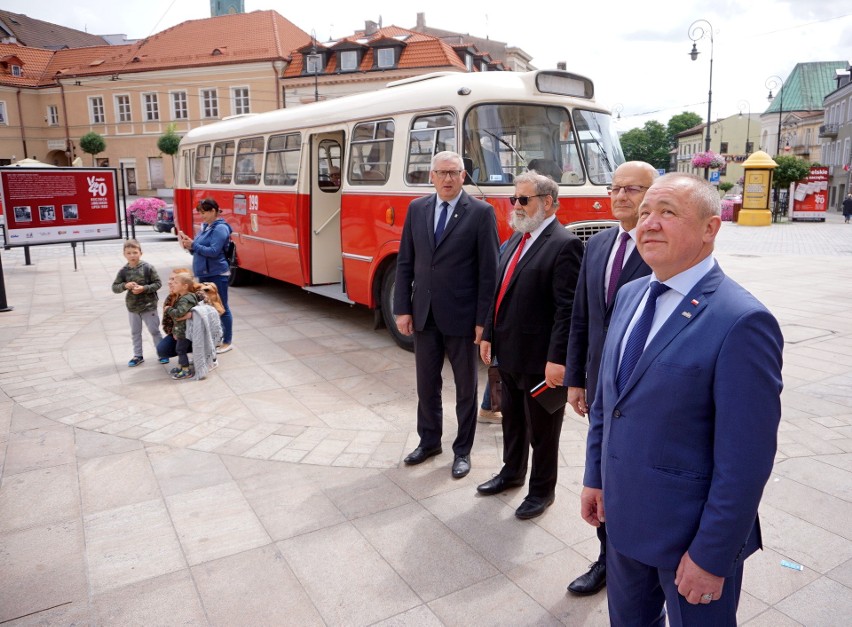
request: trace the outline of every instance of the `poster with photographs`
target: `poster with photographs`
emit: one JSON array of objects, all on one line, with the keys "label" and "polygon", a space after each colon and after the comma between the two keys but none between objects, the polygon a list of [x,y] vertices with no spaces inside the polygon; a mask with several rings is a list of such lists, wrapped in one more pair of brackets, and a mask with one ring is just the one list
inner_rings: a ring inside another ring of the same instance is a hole
[{"label": "poster with photographs", "polygon": [[63,204],[62,207],[63,220],[78,220],[79,216],[78,208],[76,204]]},{"label": "poster with photographs", "polygon": [[39,217],[41,222],[48,222],[56,220],[56,216],[55,207],[52,205],[39,205]]},{"label": "poster with photographs", "polygon": [[32,223],[32,208],[29,206],[14,206],[14,221],[17,223]]}]

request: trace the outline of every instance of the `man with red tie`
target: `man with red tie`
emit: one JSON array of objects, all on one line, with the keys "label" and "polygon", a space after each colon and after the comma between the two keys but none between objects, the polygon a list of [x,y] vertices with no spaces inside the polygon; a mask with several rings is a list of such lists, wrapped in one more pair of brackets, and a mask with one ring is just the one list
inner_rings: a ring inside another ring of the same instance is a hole
[{"label": "man with red tie", "polygon": [[549,177],[530,171],[515,178],[515,196],[509,199],[513,207],[511,223],[516,232],[508,241],[498,266],[498,283],[491,312],[487,320],[480,348],[480,358],[488,365],[496,357],[503,387],[502,424],[504,439],[503,467],[499,474],[476,488],[481,495],[493,495],[524,484],[528,466],[530,444],[534,452],[528,494],[515,513],[517,518],[528,519],[541,515],[554,501],[557,476],[559,439],[565,405],[550,413],[530,396],[530,390],[543,381],[551,388],[562,385],[573,299],[584,248],[579,238],[565,230],[555,217],[558,206],[558,185]]}]

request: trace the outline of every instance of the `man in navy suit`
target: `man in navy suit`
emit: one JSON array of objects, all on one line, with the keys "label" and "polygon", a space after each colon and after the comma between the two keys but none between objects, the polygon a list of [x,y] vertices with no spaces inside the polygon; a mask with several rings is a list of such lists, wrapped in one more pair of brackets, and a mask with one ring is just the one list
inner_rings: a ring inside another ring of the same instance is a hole
[{"label": "man in navy suit", "polygon": [[691,174],[672,173],[655,180],[640,206],[636,245],[653,272],[649,279],[637,279],[619,290],[604,349],[597,390],[591,410],[580,515],[593,526],[607,521],[607,581],[610,622],[616,625],[665,625],[667,612],[670,625],[735,625],[745,558],[762,546],[757,508],[773,465],[780,414],[781,373],[783,340],[777,321],[757,299],[724,274],[713,258],[713,243],[721,225],[719,193],[709,183]]},{"label": "man in navy suit", "polygon": [[559,187],[550,177],[530,171],[515,178],[512,221],[515,232],[506,245],[498,269],[499,285],[494,293],[494,305],[488,319],[480,348],[480,356],[486,365],[496,356],[502,384],[502,427],[504,438],[503,466],[498,475],[477,487],[479,494],[492,495],[524,484],[527,471],[530,445],[533,452],[528,494],[515,513],[517,518],[528,519],[541,515],[554,501],[559,457],[559,439],[564,413],[564,390],[562,405],[552,413],[530,397],[530,391],[545,379],[549,387],[561,386],[564,378],[564,366],[574,293],[583,253],[583,246],[579,238],[564,229],[555,217]]},{"label": "man in navy suit", "polygon": [[[610,190],[612,213],[621,225],[598,233],[587,241],[579,277],[572,315],[565,374],[565,384],[568,388],[568,402],[577,414],[586,415],[594,397],[603,346],[617,291],[623,285],[637,278],[650,274],[651,270],[642,259],[635,245],[638,210],[646,191],[658,176],[656,169],[646,162],[633,161],[621,164],[614,173]],[[606,552],[606,531],[603,522],[596,531],[601,544],[599,556],[586,573],[582,574],[567,587],[570,592],[580,595],[594,594],[604,587],[606,580],[605,556]]]},{"label": "man in navy suit", "polygon": [[453,446],[454,456],[452,476],[459,479],[470,472],[470,452],[474,441],[477,411],[478,345],[480,341],[496,279],[498,240],[495,214],[490,204],[467,195],[462,188],[466,173],[460,155],[452,152],[440,152],[432,158],[430,177],[437,193],[410,202],[403,229],[398,258],[394,300],[394,311],[398,330],[405,335],[414,334],[415,358],[418,400],[417,414],[418,446],[403,461],[409,465],[414,465],[442,452],[442,368],[446,354],[452,367],[456,390],[456,406],[458,430]]}]

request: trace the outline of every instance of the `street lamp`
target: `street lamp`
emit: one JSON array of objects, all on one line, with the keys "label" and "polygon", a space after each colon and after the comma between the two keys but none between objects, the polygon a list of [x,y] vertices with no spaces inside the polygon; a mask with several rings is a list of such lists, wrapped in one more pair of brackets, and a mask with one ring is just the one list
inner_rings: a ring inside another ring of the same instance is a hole
[{"label": "street lamp", "polygon": [[750,135],[750,104],[747,100],[742,100],[738,102],[739,114],[740,119],[743,115],[743,111],[747,109],[747,130],[744,150],[746,158],[750,153],[749,139]]},{"label": "street lamp", "polygon": [[767,98],[770,103],[774,100],[773,89],[777,88],[777,92],[779,97],[779,109],[778,126],[776,150],[776,157],[780,154],[781,133],[783,104],[783,81],[779,76],[773,75],[766,80],[765,86],[770,90]]},{"label": "street lamp", "polygon": [[620,120],[621,118],[621,113],[623,110],[623,104],[619,103],[616,103],[612,108],[612,113],[617,115],[616,116],[616,120]]},{"label": "street lamp", "polygon": [[322,60],[322,55],[317,53],[316,38],[315,32],[312,28],[311,35],[312,44],[311,49],[311,54],[307,56],[308,68],[313,68],[315,88],[314,93],[316,103],[318,100],[318,75]]},{"label": "street lamp", "polygon": [[[709,152],[711,139],[710,132],[712,100],[713,53],[714,51],[713,28],[709,21],[705,19],[700,19],[693,22],[688,29],[688,36],[693,41],[693,45],[689,55],[693,61],[697,60],[699,53],[696,42],[709,34],[711,45],[708,99],[708,106],[707,121],[705,143],[705,152]],[[705,169],[705,179],[709,179],[709,167]]]}]

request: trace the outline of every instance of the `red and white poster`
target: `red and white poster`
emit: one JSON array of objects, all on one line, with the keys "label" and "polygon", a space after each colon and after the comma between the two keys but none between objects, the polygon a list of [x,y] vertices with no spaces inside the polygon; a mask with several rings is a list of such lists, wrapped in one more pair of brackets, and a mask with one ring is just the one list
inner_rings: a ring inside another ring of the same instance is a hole
[{"label": "red and white poster", "polygon": [[827,167],[821,167],[813,166],[805,179],[796,183],[793,195],[793,210],[791,216],[792,220],[804,220],[825,221],[827,206],[827,200],[828,178],[829,172]]},{"label": "red and white poster", "polygon": [[116,171],[112,169],[54,168],[32,168],[0,167],[0,197],[6,228],[6,246],[16,246],[110,239],[121,238],[117,197]]}]

